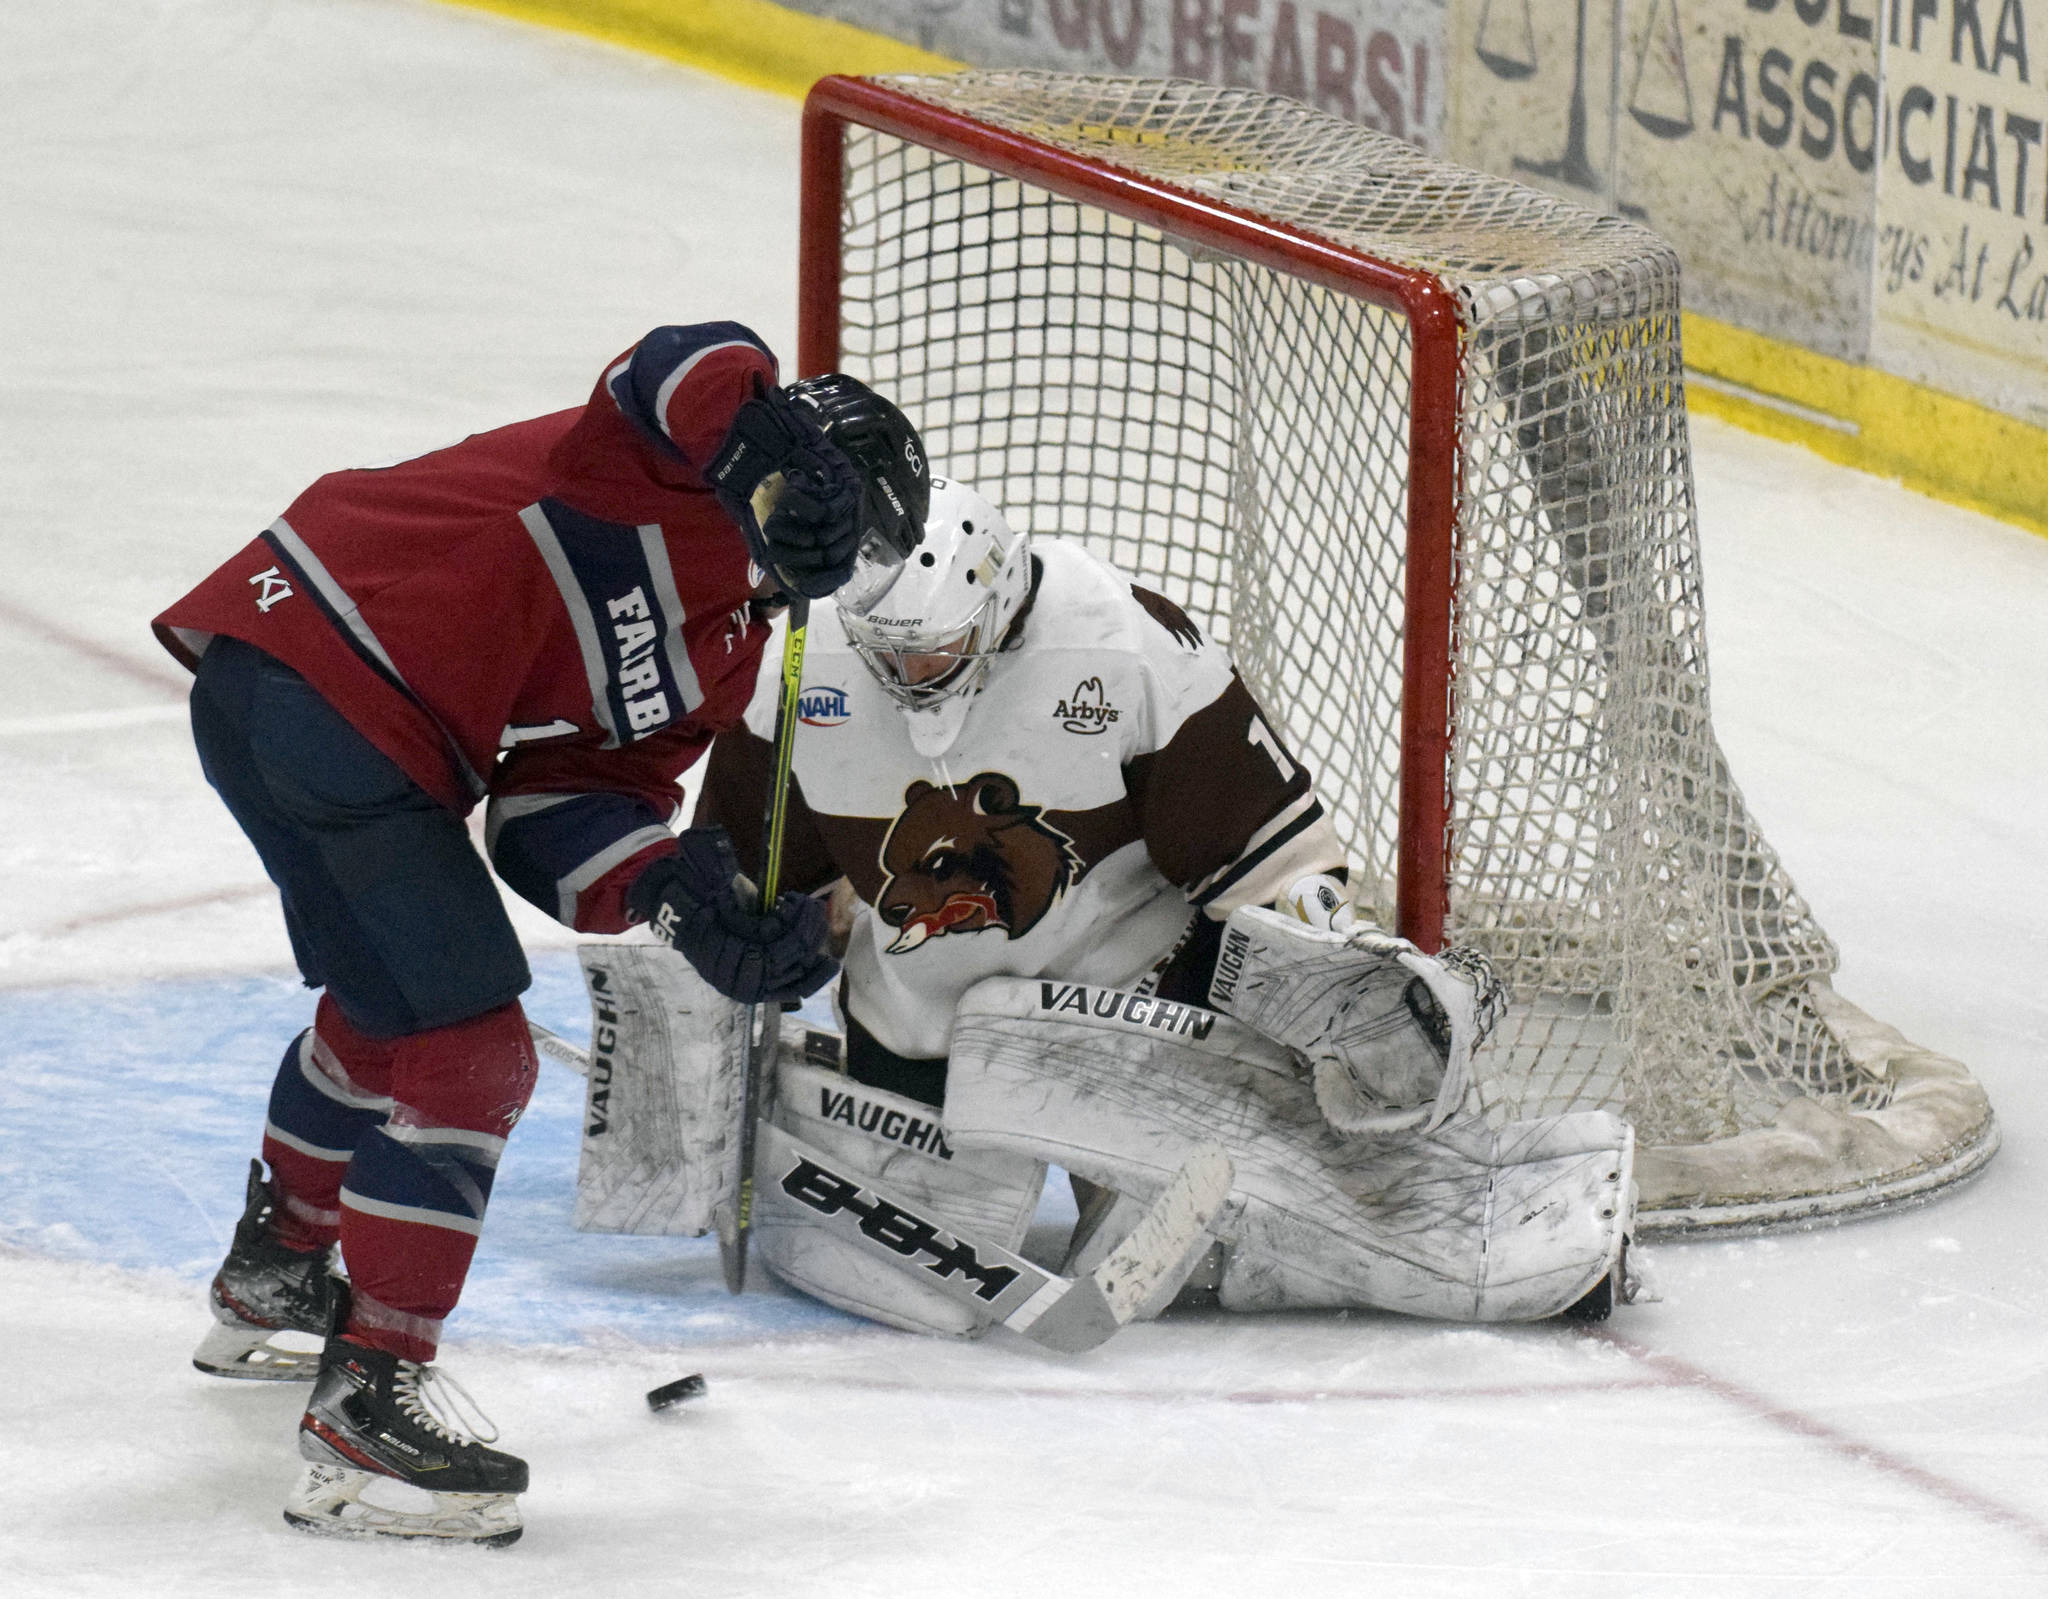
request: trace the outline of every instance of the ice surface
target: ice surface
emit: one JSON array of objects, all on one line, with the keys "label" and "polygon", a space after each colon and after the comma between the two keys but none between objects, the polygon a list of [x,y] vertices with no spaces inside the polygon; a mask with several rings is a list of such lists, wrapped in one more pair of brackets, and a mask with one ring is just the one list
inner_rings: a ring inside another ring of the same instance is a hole
[{"label": "ice surface", "polygon": [[[2040,1249],[2048,1028],[2048,543],[1709,422],[1695,427],[1719,733],[1759,820],[1844,952],[1843,991],[1917,1040],[1970,1062],[1998,1105],[2006,1147],[1979,1182],[1919,1211],[1805,1235],[1658,1247],[1647,1259],[1662,1300],[1618,1314],[1609,1333],[1440,1327],[1375,1316],[1170,1319],[1067,1361],[1005,1336],[954,1346],[879,1331],[769,1288],[728,1300],[708,1244],[570,1234],[577,1083],[553,1067],[512,1147],[447,1359],[535,1467],[526,1541],[504,1556],[311,1543],[281,1525],[296,1396],[192,1373],[202,1283],[232,1224],[271,1066],[308,1011],[257,863],[201,780],[180,722],[178,672],[147,637],[146,618],[264,524],[311,475],[580,401],[604,360],[657,322],[732,316],[793,347],[796,107],[673,67],[409,0],[70,0],[0,9],[0,440],[0,1037],[0,1481],[0,1592],[29,1595],[351,1594],[418,1587],[494,1595],[1411,1595],[2012,1596],[2048,1593],[2048,1273]],[[541,1019],[581,1030],[569,938],[521,905]],[[657,1421],[641,1391],[695,1370],[709,1396]]]}]

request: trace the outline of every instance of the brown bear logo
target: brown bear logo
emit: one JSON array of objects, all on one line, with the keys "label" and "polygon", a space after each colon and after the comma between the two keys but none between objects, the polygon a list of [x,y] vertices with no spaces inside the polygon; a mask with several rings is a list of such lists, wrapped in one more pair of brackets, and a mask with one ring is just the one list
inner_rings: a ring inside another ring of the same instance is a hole
[{"label": "brown bear logo", "polygon": [[876,914],[900,932],[885,953],[906,953],[936,936],[1001,928],[1014,940],[1029,932],[1085,869],[1071,838],[1042,819],[1042,807],[1021,802],[1017,782],[1001,772],[983,772],[955,788],[941,788],[920,779],[906,789],[903,807],[882,844],[880,863],[887,876],[876,898]]}]

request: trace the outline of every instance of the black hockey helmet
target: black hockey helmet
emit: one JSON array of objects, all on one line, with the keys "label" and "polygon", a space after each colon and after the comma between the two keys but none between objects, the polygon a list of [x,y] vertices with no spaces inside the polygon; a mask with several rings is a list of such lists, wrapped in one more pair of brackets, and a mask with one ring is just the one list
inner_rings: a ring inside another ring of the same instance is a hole
[{"label": "black hockey helmet", "polygon": [[815,414],[825,433],[847,457],[862,479],[861,545],[868,557],[902,562],[921,541],[929,509],[930,473],[928,458],[916,429],[896,406],[854,376],[831,373],[790,383],[786,393]]}]

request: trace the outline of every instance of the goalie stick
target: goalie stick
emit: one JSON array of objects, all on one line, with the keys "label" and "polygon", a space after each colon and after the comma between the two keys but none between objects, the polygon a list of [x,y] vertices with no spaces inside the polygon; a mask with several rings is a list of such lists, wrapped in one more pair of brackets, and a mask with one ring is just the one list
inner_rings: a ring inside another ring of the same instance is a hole
[{"label": "goalie stick", "polygon": [[[719,1211],[717,1230],[727,1291],[736,1296],[744,1291],[755,1194],[754,1170],[758,1122],[770,1107],[764,1102],[765,1086],[773,1083],[772,1068],[779,1039],[779,1009],[770,1005],[764,1027],[761,1006],[750,1007],[744,1029],[736,1179],[732,1205]],[[764,832],[759,906],[773,906],[779,891],[798,703],[807,641],[808,599],[793,598],[788,609],[775,732],[774,762]]]},{"label": "goalie stick", "polygon": [[529,1018],[528,1030],[537,1052],[578,1075],[588,1076],[590,1064],[588,1051]]},{"label": "goalie stick", "polygon": [[902,1269],[923,1268],[920,1280],[1050,1350],[1075,1354],[1094,1348],[1124,1326],[1176,1270],[1185,1272],[1208,1237],[1208,1227],[1227,1198],[1234,1175],[1233,1163],[1220,1145],[1203,1144],[1182,1164],[1131,1233],[1092,1271],[1071,1279],[1043,1269],[1006,1249],[927,1220],[917,1207],[866,1176],[848,1175],[842,1164],[770,1122],[764,1129],[766,1180],[789,1204],[809,1213],[802,1218]]}]

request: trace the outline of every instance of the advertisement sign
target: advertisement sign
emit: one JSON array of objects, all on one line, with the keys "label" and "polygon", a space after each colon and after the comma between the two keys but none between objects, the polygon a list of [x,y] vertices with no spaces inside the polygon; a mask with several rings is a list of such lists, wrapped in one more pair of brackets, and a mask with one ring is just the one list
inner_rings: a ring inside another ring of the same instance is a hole
[{"label": "advertisement sign", "polygon": [[1444,24],[1443,0],[784,0],[793,9],[833,17],[981,67],[1009,67],[1186,78],[1282,93],[1441,154],[1445,98],[1441,46]]},{"label": "advertisement sign", "polygon": [[1674,243],[1685,266],[1689,309],[1829,356],[1870,365],[2036,424],[2048,424],[2048,0],[781,0],[978,66],[1181,77],[1280,92],[1439,153],[1644,222]]},{"label": "advertisement sign", "polygon": [[1449,155],[1643,220],[1677,245],[1686,269],[1688,307],[1825,354],[1868,363],[2035,423],[2048,422],[2048,106],[2031,40],[2048,50],[2048,0],[1453,0],[1446,24]]},{"label": "advertisement sign", "polygon": [[1880,177],[1873,362],[1901,376],[1970,398],[2035,425],[2048,424],[2048,147],[2048,0],[1891,0],[1885,32],[1885,100],[1890,138]]},{"label": "advertisement sign", "polygon": [[1454,0],[1449,19],[1450,155],[1643,221],[1675,244],[1686,269],[1688,307],[1849,360],[1867,350],[1883,117],[1878,75],[1878,0]]}]

